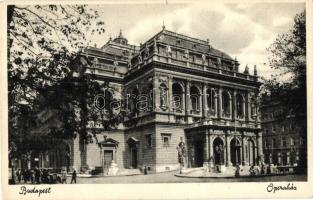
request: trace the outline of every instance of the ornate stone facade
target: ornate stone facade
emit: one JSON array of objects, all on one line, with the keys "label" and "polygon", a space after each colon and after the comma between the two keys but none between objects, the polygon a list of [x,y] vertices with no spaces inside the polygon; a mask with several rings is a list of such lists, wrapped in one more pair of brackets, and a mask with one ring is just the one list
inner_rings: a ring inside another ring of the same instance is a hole
[{"label": "ornate stone facade", "polygon": [[[88,145],[83,149],[72,153],[72,164],[79,168],[83,165],[76,160],[79,154],[87,157],[86,165],[90,168],[105,167],[105,162],[114,160],[119,168],[146,168],[153,172],[157,172],[178,169],[179,165],[177,146],[181,141],[185,142],[187,151],[186,163],[187,167],[199,167],[209,161],[221,165],[253,165],[262,153],[262,137],[258,115],[258,106],[256,102],[256,97],[259,85],[257,74],[250,74],[247,68],[244,74],[238,71],[239,62],[228,55],[212,47],[208,42],[169,31],[164,29],[140,46],[129,45],[127,41],[121,34],[116,39],[111,40],[100,49],[91,47],[86,49],[82,56],[94,64],[86,69],[86,73],[92,73],[100,81],[108,81],[120,91],[121,97],[133,96],[128,106],[129,111],[136,111],[134,117],[136,123],[126,121],[116,131],[100,133],[116,142],[110,145],[100,141]],[[82,151],[88,152],[83,155]]]}]

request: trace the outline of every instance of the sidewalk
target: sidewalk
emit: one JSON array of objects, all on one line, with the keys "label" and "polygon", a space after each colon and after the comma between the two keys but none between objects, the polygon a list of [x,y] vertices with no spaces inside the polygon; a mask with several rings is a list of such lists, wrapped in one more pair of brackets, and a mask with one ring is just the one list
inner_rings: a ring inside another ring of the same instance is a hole
[{"label": "sidewalk", "polygon": [[175,176],[185,178],[230,178],[253,178],[275,176],[280,176],[289,175],[293,173],[285,173],[265,174],[260,174],[251,176],[248,170],[244,169],[240,170],[240,175],[239,177],[235,177],[235,168],[229,167],[228,167],[225,172],[221,173],[215,172],[210,172],[206,170],[203,168],[198,168],[190,169],[185,171],[184,170],[182,174],[178,173],[175,174]]}]

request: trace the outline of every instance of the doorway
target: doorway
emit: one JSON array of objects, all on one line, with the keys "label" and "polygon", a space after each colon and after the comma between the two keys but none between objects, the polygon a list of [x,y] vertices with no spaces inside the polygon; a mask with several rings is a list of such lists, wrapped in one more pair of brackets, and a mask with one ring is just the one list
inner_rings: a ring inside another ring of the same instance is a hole
[{"label": "doorway", "polygon": [[113,151],[111,150],[104,150],[104,170],[108,170],[112,162],[113,158]]},{"label": "doorway", "polygon": [[231,157],[231,161],[234,167],[235,166],[238,164],[240,165],[241,163],[241,159],[240,148],[241,148],[239,140],[234,138],[234,139],[231,140],[230,145]]},{"label": "doorway", "polygon": [[195,167],[202,167],[203,165],[203,164],[204,158],[203,160],[204,154],[203,156],[204,146],[203,141],[199,140],[195,140],[194,143],[194,160],[195,158],[194,163]]},{"label": "doorway", "polygon": [[131,167],[135,169],[137,168],[137,163],[138,165],[137,158],[137,152],[138,154],[137,148],[133,147],[132,149],[131,147]]},{"label": "doorway", "polygon": [[222,139],[218,137],[215,140],[214,138],[213,144],[214,160],[215,165],[224,165],[224,143]]},{"label": "doorway", "polygon": [[255,146],[253,141],[252,140],[248,140],[247,143],[247,157],[248,161],[247,159],[249,165],[252,166],[256,165],[255,164]]}]

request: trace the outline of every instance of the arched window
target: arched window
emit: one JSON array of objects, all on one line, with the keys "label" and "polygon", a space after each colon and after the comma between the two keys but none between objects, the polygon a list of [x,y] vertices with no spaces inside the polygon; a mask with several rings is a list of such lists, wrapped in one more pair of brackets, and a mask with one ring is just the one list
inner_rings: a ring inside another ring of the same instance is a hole
[{"label": "arched window", "polygon": [[209,117],[210,116],[214,115],[213,116],[216,114],[216,102],[215,100],[217,95],[215,90],[214,88],[211,88],[207,89],[207,103]]},{"label": "arched window", "polygon": [[252,118],[256,117],[257,113],[257,104],[256,99],[257,98],[253,97],[251,99],[251,116]]},{"label": "arched window", "polygon": [[223,91],[222,96],[222,116],[225,117],[230,117],[231,109],[230,104],[231,106],[231,98],[229,93],[225,91]]},{"label": "arched window", "polygon": [[200,93],[197,87],[193,86],[190,89],[190,96],[192,109],[191,112],[193,114],[199,114],[200,112]]},{"label": "arched window", "polygon": [[134,114],[135,115],[139,113],[138,102],[139,92],[137,88],[134,88],[132,91],[131,95],[129,97],[129,106],[130,112]]},{"label": "arched window", "polygon": [[237,94],[236,97],[236,107],[237,115],[236,117],[240,119],[244,118],[244,99],[242,95],[241,94]]},{"label": "arched window", "polygon": [[145,87],[144,87],[140,96],[138,99],[139,102],[138,105],[141,111],[143,111],[148,112],[153,110],[153,85],[151,84],[149,84]]},{"label": "arched window", "polygon": [[183,112],[183,106],[184,108],[183,101],[183,97],[184,99],[183,93],[183,89],[180,84],[176,83],[173,83],[172,87],[173,95],[173,108],[175,112],[179,112],[179,113]]}]

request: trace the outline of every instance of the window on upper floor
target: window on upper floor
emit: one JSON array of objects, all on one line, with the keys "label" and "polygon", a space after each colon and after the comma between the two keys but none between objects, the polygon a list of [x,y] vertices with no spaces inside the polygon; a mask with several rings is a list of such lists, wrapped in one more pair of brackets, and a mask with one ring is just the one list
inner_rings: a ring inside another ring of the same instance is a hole
[{"label": "window on upper floor", "polygon": [[304,138],[302,137],[300,137],[299,142],[300,145],[303,145],[304,143]]},{"label": "window on upper floor", "polygon": [[214,116],[216,113],[216,101],[215,101],[217,97],[217,95],[214,88],[211,88],[207,89],[207,99],[208,115],[210,116]]},{"label": "window on upper floor", "polygon": [[281,127],[281,132],[285,132],[285,126],[283,124]]},{"label": "window on upper floor", "polygon": [[146,138],[146,147],[152,147],[152,134],[149,134],[145,136]]},{"label": "window on upper floor", "polygon": [[286,147],[287,145],[287,141],[285,137],[282,137],[282,147]]},{"label": "window on upper floor", "polygon": [[222,93],[222,116],[225,117],[230,117],[231,111],[231,106],[230,108],[231,102],[231,97],[229,93],[230,92],[224,91]]},{"label": "window on upper floor", "polygon": [[200,93],[199,89],[195,86],[191,86],[193,87],[190,87],[190,95],[191,105],[192,111],[191,109],[192,114],[200,114],[200,101],[201,101],[200,97]]},{"label": "window on upper floor", "polygon": [[274,123],[272,126],[272,131],[271,129],[272,133],[274,133],[276,132],[276,128]]},{"label": "window on upper floor", "polygon": [[295,145],[294,142],[294,138],[291,137],[290,140],[290,144],[291,146]]},{"label": "window on upper floor", "polygon": [[277,146],[276,139],[274,137],[272,140],[272,148],[277,148]]},{"label": "window on upper floor", "polygon": [[171,134],[166,133],[162,133],[161,135],[162,139],[162,143],[164,147],[166,147],[170,146],[171,140]]}]

